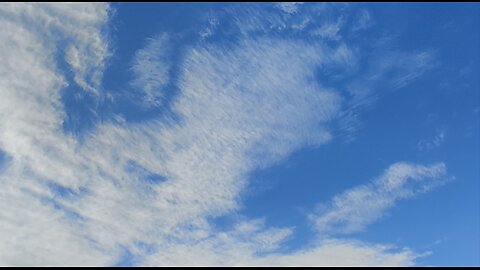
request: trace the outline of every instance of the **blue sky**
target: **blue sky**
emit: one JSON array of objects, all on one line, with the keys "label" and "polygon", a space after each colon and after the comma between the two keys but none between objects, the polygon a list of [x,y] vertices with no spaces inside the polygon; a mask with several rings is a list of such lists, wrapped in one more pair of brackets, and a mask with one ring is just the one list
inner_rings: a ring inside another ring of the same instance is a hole
[{"label": "blue sky", "polygon": [[0,6],[0,58],[4,63],[0,68],[0,218],[0,265],[454,265],[480,265],[480,32],[480,5],[473,3],[257,3],[163,3],[11,4]]}]

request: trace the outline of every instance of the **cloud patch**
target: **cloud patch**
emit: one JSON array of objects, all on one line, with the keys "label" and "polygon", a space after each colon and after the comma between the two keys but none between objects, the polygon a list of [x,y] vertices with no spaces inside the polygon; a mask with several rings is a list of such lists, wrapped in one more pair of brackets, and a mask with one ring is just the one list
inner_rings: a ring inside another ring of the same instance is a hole
[{"label": "cloud patch", "polygon": [[394,207],[398,200],[406,199],[427,191],[434,187],[443,183],[447,180],[445,164],[440,163],[429,166],[418,165],[400,162],[392,165],[379,177],[367,184],[356,187],[346,191],[341,194],[334,197],[329,203],[317,206],[319,209],[316,214],[310,215],[319,233],[328,235],[334,233],[351,233],[361,231],[369,224],[381,218],[388,209]]}]

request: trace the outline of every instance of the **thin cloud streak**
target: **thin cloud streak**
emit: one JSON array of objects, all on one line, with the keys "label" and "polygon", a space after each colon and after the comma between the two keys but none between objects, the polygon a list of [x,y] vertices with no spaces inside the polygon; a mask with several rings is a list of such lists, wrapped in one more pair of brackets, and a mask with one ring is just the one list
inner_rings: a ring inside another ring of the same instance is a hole
[{"label": "thin cloud streak", "polygon": [[432,188],[442,184],[449,179],[446,175],[446,164],[440,163],[429,166],[425,166],[401,162],[392,165],[379,177],[375,179],[369,184],[358,186],[344,192],[334,197],[329,203],[318,206],[319,211],[311,216],[316,228],[320,234],[328,235],[341,233],[343,234],[357,232],[365,229],[367,225],[374,222],[382,217],[387,210],[395,206],[398,201],[412,197],[419,193],[424,193]]}]

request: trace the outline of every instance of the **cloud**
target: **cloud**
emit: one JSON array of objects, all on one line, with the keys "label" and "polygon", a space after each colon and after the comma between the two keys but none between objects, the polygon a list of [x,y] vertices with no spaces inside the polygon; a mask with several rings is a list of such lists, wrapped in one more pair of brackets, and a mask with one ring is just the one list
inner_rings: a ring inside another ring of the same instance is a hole
[{"label": "cloud", "polygon": [[[107,121],[96,126],[82,141],[61,130],[67,115],[60,94],[72,83],[91,93],[99,93],[102,89],[102,76],[110,55],[107,23],[111,12],[108,4],[8,4],[0,6],[0,47],[0,134],[0,148],[9,159],[0,176],[3,185],[0,194],[0,265],[112,265],[130,256],[146,264],[300,264],[335,264],[335,259],[356,264],[412,264],[416,255],[409,251],[394,251],[382,246],[337,239],[331,239],[293,254],[280,255],[277,251],[279,245],[295,231],[291,228],[267,228],[261,220],[244,220],[225,231],[214,228],[208,218],[230,214],[241,207],[240,192],[246,184],[247,174],[256,168],[270,166],[302,147],[323,145],[333,138],[330,126],[341,114],[345,100],[335,89],[322,86],[314,80],[316,69],[325,64],[347,65],[354,53],[344,44],[330,48],[320,41],[284,39],[270,35],[251,35],[249,28],[261,17],[242,15],[232,18],[236,23],[249,18],[240,39],[230,43],[213,44],[201,42],[185,49],[185,55],[178,63],[179,70],[178,79],[170,82],[171,64],[166,56],[173,45],[168,34],[161,34],[151,39],[135,54],[131,69],[135,78],[131,84],[147,104],[158,104],[163,99],[165,85],[175,83],[180,93],[167,104],[174,115],[161,117],[138,123]],[[433,172],[431,168],[419,169],[413,165],[411,179]],[[337,250],[347,257],[333,257],[329,250]],[[264,23],[278,22],[275,18]]]},{"label": "cloud", "polygon": [[339,17],[336,22],[329,22],[325,23],[319,27],[311,31],[312,36],[313,35],[318,36],[324,39],[330,40],[334,40],[338,41],[342,38],[339,32],[340,32],[343,26],[344,21],[343,17]]},{"label": "cloud", "polygon": [[312,30],[312,34],[317,35],[323,38],[326,38],[336,40],[340,39],[339,35],[338,37],[338,32],[340,31],[340,27],[336,24],[326,24],[328,25],[324,25],[320,28],[313,31]]},{"label": "cloud", "polygon": [[[339,130],[347,142],[355,140],[355,134],[363,125],[360,118],[360,114],[365,110],[370,108],[383,96],[394,91],[398,91],[410,85],[436,66],[436,61],[435,53],[431,50],[426,50],[419,52],[407,52],[387,49],[390,45],[381,44],[383,45],[375,49],[378,50],[372,58],[367,66],[359,66],[354,57],[345,57],[345,59],[352,59],[353,64],[352,67],[342,72],[337,72],[336,77],[345,81],[343,88],[348,92],[344,111],[342,110],[339,122]],[[335,67],[326,66],[327,73],[331,69],[337,71]],[[348,56],[353,54],[344,54]]]},{"label": "cloud", "polygon": [[218,20],[214,15],[210,15],[209,19],[208,20],[208,26],[204,27],[199,33],[201,41],[202,40],[206,39],[213,35],[217,29],[219,25],[218,26],[219,22]]},{"label": "cloud", "polygon": [[415,260],[422,255],[407,249],[399,249],[392,246],[373,244],[347,239],[325,239],[312,243],[310,247],[286,254],[276,251],[293,232],[293,229],[266,228],[263,220],[240,221],[231,231],[211,231],[202,238],[191,241],[184,245],[175,245],[169,244],[161,245],[158,252],[154,252],[144,258],[144,265],[220,265],[243,266],[253,265],[280,266],[319,266],[352,265],[356,266],[375,265],[393,266],[398,265],[414,265]]},{"label": "cloud", "polygon": [[68,62],[63,53],[68,48],[73,48],[83,56],[72,69],[78,83],[91,89],[98,85],[105,55],[101,48],[105,48],[98,40],[101,31],[97,27],[106,20],[108,9],[104,4],[95,5],[61,4],[57,5],[41,4],[10,4],[1,5],[0,26],[5,30],[0,33],[1,56],[3,63],[0,69],[0,147],[10,159],[0,176],[3,187],[0,195],[2,218],[1,227],[0,262],[7,265],[26,264],[51,264],[59,260],[73,264],[104,264],[108,257],[93,247],[80,231],[65,215],[69,208],[57,203],[52,205],[49,199],[52,195],[46,182],[52,180],[59,185],[78,190],[87,175],[83,173],[79,162],[75,157],[75,144],[73,138],[62,134],[60,127],[65,116],[60,99],[60,90],[68,84],[65,76],[59,73],[55,60],[59,54],[63,62]]},{"label": "cloud", "polygon": [[[272,9],[271,3],[257,3],[248,5],[234,4],[230,5],[223,11],[217,13],[218,19],[223,22],[221,29],[217,26],[215,34],[208,31],[204,33],[209,35],[222,34],[236,39],[240,36],[249,37],[261,35],[284,34],[292,34],[298,37],[302,34],[310,35],[323,28],[324,36],[327,39],[340,40],[339,35],[333,36],[342,30],[344,16],[353,10],[346,3],[297,3],[275,3]],[[336,31],[335,26],[342,28]],[[317,39],[322,36],[317,34]]]},{"label": "cloud", "polygon": [[172,51],[170,46],[168,34],[164,33],[157,36],[149,40],[145,48],[138,50],[134,56],[133,63],[131,68],[135,78],[132,82],[132,86],[141,93],[144,106],[157,106],[161,104],[161,99],[165,96],[164,87],[169,83],[170,73],[170,66],[168,56]]},{"label": "cloud", "polygon": [[352,28],[353,31],[357,31],[364,30],[370,27],[374,24],[374,22],[371,15],[369,11],[365,9],[363,9],[356,18],[354,22],[354,24]]},{"label": "cloud", "polygon": [[412,197],[419,193],[425,192],[436,186],[445,182],[446,178],[446,166],[442,163],[426,166],[400,162],[392,165],[379,177],[367,184],[356,187],[346,191],[341,194],[336,196],[327,204],[323,205],[319,205],[319,211],[311,216],[316,228],[321,234],[342,233],[350,233],[363,230],[367,225],[381,218],[386,211],[394,206],[400,200]]},{"label": "cloud", "polygon": [[381,245],[374,245],[353,240],[332,239],[328,239],[323,241],[315,248],[308,250],[285,255],[273,255],[263,259],[259,259],[257,264],[274,265],[313,266],[405,266],[410,266],[415,264],[415,260],[423,254],[417,254],[408,249],[402,249]]},{"label": "cloud", "polygon": [[[105,62],[109,55],[109,49],[102,36],[106,34],[104,26],[108,19],[109,13],[109,6],[105,4],[89,4],[84,5],[76,3],[68,4],[50,5],[46,4],[30,3],[20,5],[13,3],[2,5],[2,12],[4,15],[3,23],[10,25],[14,28],[22,27],[19,31],[26,32],[25,27],[43,34],[45,39],[56,40],[59,44],[64,43],[69,44],[64,47],[60,48],[65,56],[64,60],[72,69],[74,76],[74,81],[82,88],[89,91],[97,92],[101,82]],[[18,33],[11,34],[19,37]],[[44,29],[42,26],[48,26]]]},{"label": "cloud", "polygon": [[439,129],[438,131],[437,129],[437,134],[432,139],[428,140],[420,140],[417,144],[417,148],[421,151],[428,151],[438,147],[444,143],[446,131],[443,129]]},{"label": "cloud", "polygon": [[[97,53],[75,38],[76,33],[91,30],[104,18],[94,19],[92,15],[104,16],[109,12],[92,12],[86,8],[81,8],[88,23],[78,24],[79,30],[62,32],[67,43],[60,42],[55,32],[57,25],[73,25],[79,18],[71,18],[60,12],[58,18],[51,14],[56,8],[42,4],[34,17],[51,16],[56,22],[51,29],[46,21],[22,21],[26,7],[8,6],[11,17],[4,17],[0,23],[9,31],[3,31],[0,39],[4,42],[2,74],[2,119],[0,127],[0,146],[11,158],[11,163],[0,177],[7,188],[3,190],[2,212],[15,219],[4,224],[3,235],[9,235],[0,247],[1,261],[10,264],[107,264],[120,253],[119,247],[135,248],[135,243],[157,244],[163,235],[181,238],[190,233],[176,230],[181,225],[196,223],[209,216],[225,214],[237,208],[238,195],[245,182],[245,174],[256,166],[267,166],[306,144],[316,145],[329,141],[330,135],[325,125],[339,109],[340,99],[334,92],[319,87],[310,80],[314,66],[324,61],[322,49],[304,43],[265,39],[246,41],[231,48],[211,47],[193,48],[184,61],[179,87],[182,92],[172,105],[172,110],[180,116],[181,122],[157,120],[135,125],[106,123],[100,125],[81,143],[60,130],[65,115],[59,94],[69,81],[58,68],[57,47],[61,43],[63,48],[82,48],[82,59],[94,59]],[[139,62],[162,60],[162,51],[152,52],[163,43],[163,36],[159,36],[136,55]],[[63,254],[70,249],[60,242],[70,245],[72,250],[89,250],[70,256],[29,256],[21,261],[13,250],[23,250],[22,254],[33,254],[41,245],[46,254]],[[163,63],[150,63],[154,73],[138,74],[145,89],[153,89],[151,74],[159,74],[158,68],[164,68]],[[79,69],[73,66],[79,77],[97,72],[98,62],[89,60]],[[147,175],[157,175],[165,181],[144,181]],[[33,222],[39,213],[46,218],[44,223]],[[15,223],[32,224],[27,228],[19,230]],[[33,237],[45,226],[49,227],[41,237]],[[21,211],[28,202],[31,211]],[[291,72],[278,77],[287,67]],[[98,9],[109,9],[104,5],[97,5]],[[67,53],[65,60],[73,64]],[[86,38],[84,42],[97,42]],[[109,41],[102,36],[104,44]],[[96,85],[92,79],[90,86]]]},{"label": "cloud", "polygon": [[315,247],[287,254],[275,253],[263,253],[266,246],[271,248],[280,245],[279,240],[289,231],[275,230],[273,231],[248,232],[244,238],[241,233],[234,231],[218,233],[207,240],[186,246],[164,247],[161,252],[152,255],[147,258],[144,265],[219,265],[242,266],[367,266],[375,265],[380,266],[403,266],[414,265],[416,259],[421,256],[407,249],[400,249],[389,246],[379,245],[374,245],[353,240],[329,239],[316,243]]},{"label": "cloud", "polygon": [[280,2],[282,3],[278,3],[278,8],[282,10],[284,12],[289,14],[296,13],[298,8],[297,7],[304,3],[300,2]]}]

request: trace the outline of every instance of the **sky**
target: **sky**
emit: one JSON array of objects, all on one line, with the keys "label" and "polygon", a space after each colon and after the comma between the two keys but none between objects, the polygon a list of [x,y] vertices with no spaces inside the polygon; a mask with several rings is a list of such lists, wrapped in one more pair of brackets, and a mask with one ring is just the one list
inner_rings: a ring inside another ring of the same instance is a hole
[{"label": "sky", "polygon": [[0,250],[0,265],[79,265],[100,266],[195,265],[333,265],[480,266],[480,31],[480,5],[476,3],[30,3],[5,3],[0,6]]}]

